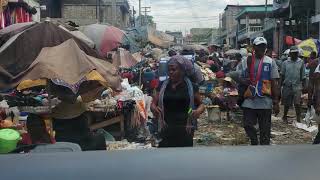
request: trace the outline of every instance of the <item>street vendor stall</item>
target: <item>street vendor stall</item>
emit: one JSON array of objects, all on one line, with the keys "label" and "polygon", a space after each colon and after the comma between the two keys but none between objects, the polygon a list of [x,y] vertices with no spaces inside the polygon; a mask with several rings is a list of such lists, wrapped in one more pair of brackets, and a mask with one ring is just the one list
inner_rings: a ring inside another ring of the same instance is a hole
[{"label": "street vendor stall", "polygon": [[[82,102],[88,102],[95,99],[105,88],[111,88],[117,91],[121,90],[120,81],[116,68],[111,64],[87,55],[82,51],[74,40],[71,39],[58,46],[47,48],[43,48],[38,56],[29,67],[26,71],[21,72],[13,81],[18,84],[16,94],[11,94],[5,98],[14,106],[18,106],[20,111],[31,114],[45,115],[49,118],[54,118],[53,129],[56,133],[51,135],[59,139],[63,138],[67,141],[68,137],[63,137],[66,131],[57,129],[54,124],[64,124],[72,121],[76,123],[87,122],[86,118],[82,114],[86,111]],[[90,142],[84,142],[80,140],[75,142],[81,146],[83,150],[93,150],[96,145],[90,145],[94,140]],[[32,93],[37,86],[41,91],[37,93],[33,93],[33,97],[27,99],[25,93],[30,89]],[[70,137],[72,131],[76,133],[76,127],[72,126],[68,135]],[[57,97],[62,102],[54,101],[53,97]],[[17,98],[19,92],[23,93],[20,99]],[[79,121],[73,118],[80,116]],[[71,143],[76,139],[69,139]],[[62,125],[67,129],[69,127]]]}]

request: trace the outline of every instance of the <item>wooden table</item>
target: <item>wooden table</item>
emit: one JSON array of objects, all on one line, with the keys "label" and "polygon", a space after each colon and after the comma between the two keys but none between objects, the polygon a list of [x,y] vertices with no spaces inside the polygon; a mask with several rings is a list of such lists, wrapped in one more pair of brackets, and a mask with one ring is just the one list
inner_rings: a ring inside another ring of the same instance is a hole
[{"label": "wooden table", "polygon": [[121,139],[123,139],[125,134],[124,125],[124,116],[122,115],[109,119],[107,119],[101,122],[100,122],[90,125],[90,129],[91,131],[110,126],[114,124],[120,123],[120,129],[121,135]]}]

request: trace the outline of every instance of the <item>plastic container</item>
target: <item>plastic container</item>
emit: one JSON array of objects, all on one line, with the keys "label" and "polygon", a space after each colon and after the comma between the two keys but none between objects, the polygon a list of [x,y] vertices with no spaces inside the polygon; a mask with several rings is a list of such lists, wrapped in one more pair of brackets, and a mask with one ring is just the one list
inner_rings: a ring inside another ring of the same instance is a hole
[{"label": "plastic container", "polygon": [[207,107],[208,117],[208,121],[211,122],[216,122],[221,121],[221,113],[219,107],[220,106],[209,106]]},{"label": "plastic container", "polygon": [[16,131],[12,129],[3,129],[1,130],[0,131],[0,153],[8,153],[12,151],[17,148],[16,147],[18,142],[21,138],[19,132]]}]

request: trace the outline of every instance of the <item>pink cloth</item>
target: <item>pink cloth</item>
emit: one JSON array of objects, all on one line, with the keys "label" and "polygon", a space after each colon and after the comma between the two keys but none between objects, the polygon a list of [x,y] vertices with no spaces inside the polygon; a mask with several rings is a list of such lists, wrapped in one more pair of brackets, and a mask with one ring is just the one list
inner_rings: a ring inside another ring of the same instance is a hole
[{"label": "pink cloth", "polygon": [[211,66],[212,65],[216,63],[212,60],[207,60],[207,62],[206,63]]}]

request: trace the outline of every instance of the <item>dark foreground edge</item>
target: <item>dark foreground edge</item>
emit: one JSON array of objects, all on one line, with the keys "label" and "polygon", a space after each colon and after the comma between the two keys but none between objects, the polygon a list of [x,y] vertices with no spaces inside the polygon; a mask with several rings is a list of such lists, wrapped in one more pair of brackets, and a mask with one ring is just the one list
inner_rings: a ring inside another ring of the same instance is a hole
[{"label": "dark foreground edge", "polygon": [[213,180],[225,179],[230,180],[256,180],[260,179],[281,180],[320,180],[320,146],[304,145],[293,146],[227,147],[199,148],[163,149],[149,150],[85,152],[73,153],[26,154],[6,155],[0,155],[0,179],[5,179],[16,180],[14,179],[47,180],[92,180],[97,179],[120,180],[161,180],[165,179],[174,180],[188,180],[190,179]]}]

